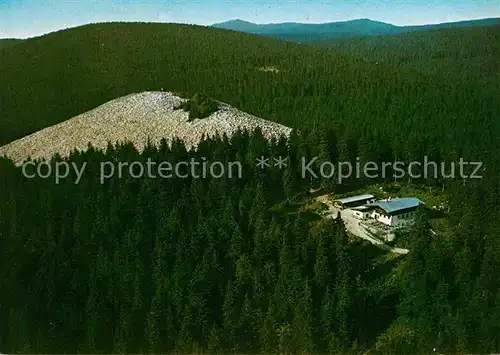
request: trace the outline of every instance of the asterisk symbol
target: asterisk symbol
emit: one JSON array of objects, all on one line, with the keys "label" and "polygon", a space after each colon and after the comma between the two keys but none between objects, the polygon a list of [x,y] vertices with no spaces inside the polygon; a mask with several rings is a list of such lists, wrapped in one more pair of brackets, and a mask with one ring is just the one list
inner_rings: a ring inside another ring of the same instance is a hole
[{"label": "asterisk symbol", "polygon": [[256,166],[262,168],[260,169],[264,169],[265,166],[269,167],[270,165],[268,164],[269,158],[265,158],[264,156],[259,157],[261,158],[256,158],[257,163]]},{"label": "asterisk symbol", "polygon": [[286,162],[288,158],[287,157],[283,158],[280,155],[279,158],[274,158],[275,162],[274,166],[278,166],[280,170],[281,169],[287,166],[285,162]]}]

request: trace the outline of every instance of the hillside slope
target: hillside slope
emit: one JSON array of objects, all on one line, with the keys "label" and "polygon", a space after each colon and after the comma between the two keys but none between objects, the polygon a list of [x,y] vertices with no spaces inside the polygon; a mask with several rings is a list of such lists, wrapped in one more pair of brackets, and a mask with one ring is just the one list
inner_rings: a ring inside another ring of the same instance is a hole
[{"label": "hillside slope", "polygon": [[[201,132],[232,131],[244,122],[286,131],[285,127],[259,120],[257,116],[294,128],[289,140],[270,143],[260,134],[235,134],[230,143],[217,139],[205,140],[196,151],[187,151],[182,144],[150,146],[140,154],[128,144],[69,155],[73,167],[86,167],[79,180],[74,180],[76,169],[60,184],[40,171],[31,179],[10,160],[0,157],[0,290],[0,332],[0,350],[10,354],[200,353],[361,354],[500,353],[498,294],[500,294],[500,190],[499,89],[416,68],[375,62],[324,49],[235,32],[197,26],[123,23],[89,25],[31,39],[0,53],[0,145],[21,138],[4,148],[18,162],[28,155],[45,156],[83,146],[89,141],[101,147],[109,140],[131,140],[141,147],[147,137],[200,136]],[[340,198],[366,192],[382,198],[403,194],[428,197],[427,206],[442,205],[445,220],[427,221],[422,214],[403,240],[410,253],[397,258],[349,236],[341,219],[323,219],[318,215],[325,207],[312,198],[318,186]],[[241,162],[245,172],[242,176],[180,176],[148,178],[119,173],[99,182],[103,162],[164,162],[184,162],[202,157],[219,162]],[[481,179],[458,176],[458,160],[480,162]],[[267,170],[255,164],[255,157],[286,158],[286,168],[271,165]],[[182,101],[164,89],[190,99],[184,107],[194,116],[214,115],[189,122],[187,112],[172,109]],[[357,167],[345,175],[322,162],[347,162]],[[320,176],[304,175],[304,158],[318,157],[314,168]],[[402,176],[385,164],[393,162],[409,163]],[[412,166],[429,158],[436,166]],[[213,99],[238,107],[237,112],[225,105],[215,105]],[[488,74],[496,76],[495,67],[486,67]]]},{"label": "hillside slope", "polygon": [[[108,101],[134,92],[168,90],[179,92],[205,92],[216,98],[253,113],[248,107],[255,109],[255,101],[262,101],[266,95],[260,94],[252,102],[248,100],[264,82],[272,89],[279,85],[278,78],[257,69],[269,65],[291,66],[305,55],[311,62],[319,51],[301,49],[296,45],[248,35],[188,25],[115,23],[90,25],[54,33],[25,41],[7,51],[1,51],[0,57],[0,144],[4,144],[92,109]],[[338,65],[346,66],[349,60],[335,55]]]},{"label": "hillside slope", "polygon": [[24,40],[18,39],[0,39],[0,50],[6,49],[11,47],[22,42]]},{"label": "hillside slope", "polygon": [[451,28],[384,36],[360,37],[345,39],[313,42],[312,44],[374,62],[379,62],[402,67],[410,67],[434,75],[446,75],[451,80],[460,79],[467,83],[479,81],[481,85],[500,84],[500,65],[498,59],[500,55],[500,25],[495,26],[467,28]]},{"label": "hillside slope", "polygon": [[[111,100],[136,92],[168,90],[174,92],[203,93],[254,115],[311,133],[311,139],[318,139],[320,133],[332,128],[354,138],[364,132],[377,136],[380,141],[392,141],[399,155],[407,154],[406,142],[417,142],[423,146],[438,146],[442,152],[456,150],[457,140],[466,152],[483,152],[498,140],[493,133],[499,130],[497,92],[472,85],[458,84],[438,75],[424,75],[416,71],[371,63],[342,54],[283,41],[236,32],[188,25],[111,23],[83,26],[24,41],[7,51],[0,51],[0,145],[5,144],[88,111]],[[262,67],[275,67],[277,71],[262,71]],[[463,127],[471,127],[466,133]]]},{"label": "hillside slope", "polygon": [[172,94],[163,92],[145,92],[116,99],[88,112],[54,126],[52,126],[9,144],[0,148],[0,156],[6,156],[16,163],[20,163],[27,158],[38,159],[43,158],[48,160],[57,153],[62,157],[66,157],[75,149],[79,151],[85,151],[90,143],[96,149],[107,149],[108,142],[115,143],[125,143],[132,142],[140,152],[149,143],[158,146],[164,138],[168,143],[177,138],[182,140],[188,149],[196,146],[203,137],[213,137],[217,134],[221,137],[225,135],[229,137],[238,129],[251,131],[260,128],[264,136],[268,138],[274,137],[278,139],[282,136],[287,136],[291,133],[289,128],[242,112],[222,102],[218,111],[205,118],[188,122],[188,113],[181,109],[175,109],[186,100]]}]

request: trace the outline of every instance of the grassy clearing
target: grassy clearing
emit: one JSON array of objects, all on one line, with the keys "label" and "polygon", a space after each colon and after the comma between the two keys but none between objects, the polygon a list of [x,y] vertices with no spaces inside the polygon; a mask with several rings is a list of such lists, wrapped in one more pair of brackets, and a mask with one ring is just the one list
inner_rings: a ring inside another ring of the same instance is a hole
[{"label": "grassy clearing", "polygon": [[271,207],[269,211],[278,219],[282,219],[286,216],[293,216],[307,223],[316,222],[322,220],[317,210],[309,208],[305,208],[303,202],[293,202],[286,200]]},{"label": "grassy clearing", "polygon": [[320,215],[324,212],[328,210],[328,206],[324,203],[320,201],[313,199],[312,199],[308,201],[301,207],[302,212],[303,211],[309,211],[314,212]]}]

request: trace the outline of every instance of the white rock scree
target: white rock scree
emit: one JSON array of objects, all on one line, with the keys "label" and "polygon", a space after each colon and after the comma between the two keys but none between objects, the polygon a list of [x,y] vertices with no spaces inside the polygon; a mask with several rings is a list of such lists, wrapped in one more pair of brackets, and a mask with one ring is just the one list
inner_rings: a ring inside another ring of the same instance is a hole
[{"label": "white rock scree", "polygon": [[177,138],[184,142],[187,149],[195,149],[203,136],[210,137],[217,135],[231,137],[238,129],[252,131],[259,127],[266,139],[277,138],[290,135],[291,128],[243,112],[225,103],[219,103],[219,110],[207,117],[189,122],[189,113],[183,110],[174,110],[185,100],[169,92],[142,92],[115,99],[96,108],[61,123],[44,129],[6,145],[0,148],[0,156],[6,156],[19,165],[29,157],[35,160],[44,158],[48,160],[58,152],[64,158],[74,150],[87,151],[89,143],[95,148],[106,149],[109,142],[114,143],[132,142],[140,152],[148,142],[158,146],[164,138],[169,144]]}]

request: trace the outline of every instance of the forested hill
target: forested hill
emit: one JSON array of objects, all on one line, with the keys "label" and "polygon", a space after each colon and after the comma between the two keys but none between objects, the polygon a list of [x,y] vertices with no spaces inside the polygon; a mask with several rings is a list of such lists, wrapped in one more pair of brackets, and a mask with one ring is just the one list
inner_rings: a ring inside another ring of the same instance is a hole
[{"label": "forested hill", "polygon": [[[423,220],[410,230],[410,254],[397,258],[347,234],[341,220],[320,222],[318,216],[301,208],[301,201],[310,185],[294,163],[281,173],[275,169],[265,173],[255,165],[255,156],[287,157],[292,163],[316,148],[295,135],[289,148],[284,141],[267,144],[259,132],[232,136],[230,147],[222,139],[205,141],[198,152],[188,152],[179,141],[170,148],[163,142],[159,148],[150,146],[141,155],[129,144],[72,154],[68,162],[86,168],[78,184],[73,173],[59,184],[44,178],[26,179],[11,162],[0,158],[0,349],[8,354],[197,353],[252,353],[287,354],[299,353],[358,354],[371,350],[376,354],[430,354],[436,347],[440,353],[496,353],[500,348],[498,327],[499,255],[500,245],[497,176],[467,182],[451,181],[449,227],[435,235]],[[126,172],[99,183],[101,164],[112,162],[176,162],[207,157],[209,162],[240,162],[245,166],[243,178],[180,178],[135,178]],[[336,157],[326,147],[336,150],[333,144],[321,147],[321,154],[332,161],[347,159],[343,143]],[[334,189],[358,188],[361,180],[353,178]],[[51,168],[62,162],[56,156],[51,163]],[[434,189],[435,180],[423,189]],[[328,135],[333,141],[344,137]],[[388,157],[371,157],[378,162]]]},{"label": "forested hill", "polygon": [[[27,40],[0,52],[0,145],[85,112],[122,96],[145,91],[168,91],[189,94],[189,104],[174,107],[190,111],[185,120],[213,111],[212,99],[228,103],[240,110],[293,128],[288,139],[266,141],[262,131],[236,133],[230,137],[214,137],[201,142],[190,152],[182,142],[147,144],[141,153],[130,142],[71,153],[66,163],[86,169],[77,182],[74,171],[61,182],[40,176],[28,179],[11,160],[0,158],[0,353],[137,353],[327,353],[340,354],[498,353],[500,349],[500,192],[499,89],[476,81],[465,82],[442,73],[373,62],[335,51],[231,31],[189,25],[111,23],[83,26]],[[404,188],[443,201],[446,207],[440,220],[426,220],[422,214],[406,237],[409,254],[395,257],[347,233],[342,221],[318,216],[310,190],[320,188],[335,194],[399,192]],[[385,170],[386,163],[431,161],[444,164],[423,176],[426,166],[412,166],[412,176],[396,177],[393,170],[376,178],[354,174],[337,184],[337,179],[304,176],[299,162],[317,157],[319,163],[373,163]],[[197,178],[193,174],[164,177],[130,173],[133,164],[199,162],[204,159],[223,164],[240,162],[244,175]],[[131,169],[99,182],[103,163],[126,163]],[[287,168],[260,169],[255,157],[286,158]],[[477,178],[465,178],[459,173],[461,162],[482,162]],[[63,163],[57,154],[48,164],[52,171]],[[498,66],[483,67],[494,78]],[[77,129],[66,134],[76,137]]]},{"label": "forested hill", "polygon": [[480,82],[482,86],[496,86],[497,90],[500,82],[500,68],[498,60],[500,56],[500,25],[495,26],[466,28],[450,28],[383,36],[359,37],[346,39],[311,42],[312,44],[357,57],[368,61],[388,64],[400,67],[411,67],[425,73],[448,76],[448,80],[460,80],[466,83]]},{"label": "forested hill", "polygon": [[[439,149],[445,155],[459,148],[469,155],[482,154],[497,143],[499,103],[494,99],[496,92],[485,92],[478,87],[442,80],[438,75],[426,76],[414,71],[370,63],[341,54],[247,34],[189,25],[112,23],[89,25],[63,31],[24,41],[9,50],[0,52],[0,144],[9,142],[94,108],[110,100],[135,92],[165,90],[177,92],[202,92],[244,111],[306,132],[314,130],[310,139],[318,140],[325,128],[339,130],[355,137],[364,132],[382,141],[390,141],[402,156],[411,148],[439,145]],[[277,67],[279,72],[268,72],[259,69],[269,66]]]}]

